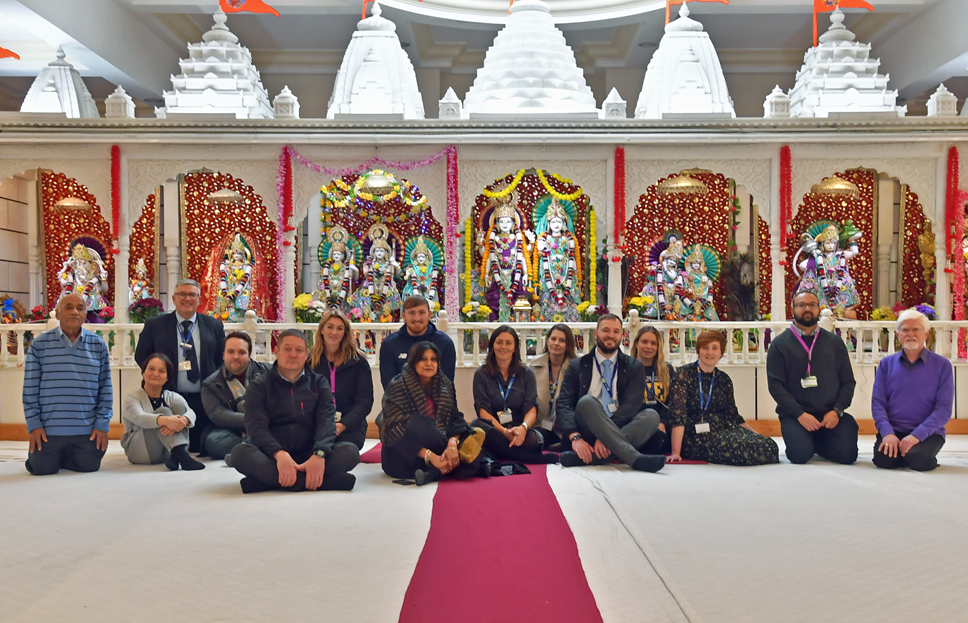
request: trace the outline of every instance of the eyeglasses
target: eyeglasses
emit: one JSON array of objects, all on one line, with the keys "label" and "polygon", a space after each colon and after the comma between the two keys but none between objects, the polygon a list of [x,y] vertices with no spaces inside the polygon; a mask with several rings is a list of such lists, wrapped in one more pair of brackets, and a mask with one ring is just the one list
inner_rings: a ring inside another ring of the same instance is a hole
[{"label": "eyeglasses", "polygon": [[200,295],[196,293],[185,293],[181,292],[179,293],[174,293],[173,296],[175,298],[194,300],[200,298]]},{"label": "eyeglasses", "polygon": [[813,303],[799,303],[794,305],[794,309],[818,309],[820,304]]}]

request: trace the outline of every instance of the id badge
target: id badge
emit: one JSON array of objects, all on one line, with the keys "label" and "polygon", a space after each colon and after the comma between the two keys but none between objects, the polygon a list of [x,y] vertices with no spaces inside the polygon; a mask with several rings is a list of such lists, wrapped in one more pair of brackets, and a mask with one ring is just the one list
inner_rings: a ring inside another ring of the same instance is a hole
[{"label": "id badge", "polygon": [[512,421],[512,413],[510,409],[506,409],[499,412],[499,420],[502,425],[506,424]]},{"label": "id badge", "polygon": [[695,429],[696,433],[710,433],[710,423],[701,423],[695,425]]},{"label": "id badge", "polygon": [[341,420],[341,412],[337,411],[335,414],[335,422],[339,423]]},{"label": "id badge", "polygon": [[188,361],[184,361],[179,364],[179,371],[190,371],[191,369],[191,363]]},{"label": "id badge", "polygon": [[801,386],[804,388],[813,388],[818,386],[818,382],[816,376],[808,376],[801,379]]},{"label": "id badge", "polygon": [[610,403],[608,407],[610,413],[614,413],[618,410],[618,405],[614,403]]}]

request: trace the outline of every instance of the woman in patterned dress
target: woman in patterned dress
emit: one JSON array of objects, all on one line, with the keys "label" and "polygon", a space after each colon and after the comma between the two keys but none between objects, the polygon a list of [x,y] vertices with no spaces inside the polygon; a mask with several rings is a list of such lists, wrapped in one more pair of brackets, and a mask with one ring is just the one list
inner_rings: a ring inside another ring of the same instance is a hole
[{"label": "woman in patterned dress", "polygon": [[716,368],[725,348],[726,338],[718,331],[702,331],[697,338],[698,361],[678,369],[670,398],[671,452],[668,463],[684,460],[702,460],[711,463],[730,465],[759,465],[779,462],[777,444],[770,438],[758,434],[746,423],[736,408],[732,382],[728,375]]}]

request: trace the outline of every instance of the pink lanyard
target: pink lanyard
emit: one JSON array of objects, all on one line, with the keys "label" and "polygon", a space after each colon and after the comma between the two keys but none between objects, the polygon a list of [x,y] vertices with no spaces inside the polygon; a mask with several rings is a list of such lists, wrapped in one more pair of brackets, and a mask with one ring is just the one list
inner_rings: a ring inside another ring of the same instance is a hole
[{"label": "pink lanyard", "polygon": [[805,342],[802,338],[799,332],[795,327],[791,327],[791,330],[794,334],[797,339],[801,344],[808,354],[807,377],[811,377],[811,367],[812,351],[817,342],[817,337],[818,336],[814,335],[814,339],[809,348],[807,346]]},{"label": "pink lanyard", "polygon": [[334,408],[336,405],[335,391],[336,371],[334,365],[329,364],[330,372],[330,379],[331,389],[333,394],[333,398]]}]

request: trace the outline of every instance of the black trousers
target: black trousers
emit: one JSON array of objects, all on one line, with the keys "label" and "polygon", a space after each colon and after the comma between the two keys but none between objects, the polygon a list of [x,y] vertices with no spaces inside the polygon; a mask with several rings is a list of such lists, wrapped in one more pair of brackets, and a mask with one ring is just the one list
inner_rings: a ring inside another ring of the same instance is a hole
[{"label": "black trousers", "polygon": [[666,455],[671,454],[671,438],[668,433],[658,429],[639,450],[642,454],[657,455],[661,454]]},{"label": "black trousers", "polygon": [[[896,457],[892,458],[878,450],[883,437],[878,432],[874,446],[873,462],[877,467],[887,469],[894,469],[906,466],[915,471],[930,471],[938,467],[937,455],[945,442],[945,438],[937,434],[932,435],[913,446],[906,456],[902,457],[899,450]],[[895,435],[902,440],[911,433],[895,431]]]},{"label": "black trousers", "polygon": [[346,429],[343,433],[338,435],[336,441],[337,443],[344,442],[354,444],[358,450],[362,450],[365,440],[365,430],[359,430],[361,429],[354,430]]},{"label": "black trousers", "polygon": [[[802,426],[797,418],[781,418],[781,433],[786,446],[786,456],[791,463],[804,464],[816,454],[830,461],[842,464],[851,464],[856,461],[858,454],[858,426],[854,418],[845,412],[836,427],[832,429],[822,428],[813,432],[808,431]],[[818,421],[822,421],[822,416],[814,416]]]},{"label": "black trousers", "polygon": [[[253,478],[266,486],[281,489],[278,481],[279,475],[276,460],[266,455],[253,444],[247,442],[237,445],[231,452],[232,465],[245,476]],[[333,489],[336,477],[353,469],[359,462],[359,450],[351,443],[336,443],[331,453],[326,459],[326,466],[321,490]],[[298,463],[304,463],[312,454],[312,448],[297,452],[289,452],[293,459]],[[296,484],[287,489],[291,491],[305,491],[305,475],[299,471]]]},{"label": "black trousers", "polygon": [[211,423],[206,413],[202,402],[200,393],[184,393],[182,395],[196,416],[195,425],[189,429],[189,452],[203,453],[204,449],[204,440],[211,428]]},{"label": "black trousers", "polygon": [[526,434],[524,442],[521,446],[511,447],[508,439],[488,420],[478,418],[471,422],[471,426],[480,428],[485,431],[485,439],[484,446],[487,451],[494,459],[508,461],[515,461],[534,464],[547,463],[542,451],[544,443],[543,431],[529,430]]},{"label": "black trousers", "polygon": [[205,437],[203,446],[207,455],[213,459],[220,460],[231,453],[232,449],[244,441],[239,431],[225,429],[212,426],[209,430]]},{"label": "black trousers", "polygon": [[[389,447],[384,444],[382,448],[382,466],[385,474],[398,479],[413,479],[416,471],[427,467],[424,459],[417,456],[420,450],[425,447],[438,456],[442,454],[447,446],[448,438],[436,426],[434,419],[423,416],[414,416],[408,423],[403,437],[395,444]],[[480,461],[479,459],[471,463],[460,463],[456,468],[446,475],[447,478],[458,480],[466,479],[476,475]]]},{"label": "black trousers", "polygon": [[90,434],[85,435],[61,436],[47,435],[48,442],[41,442],[41,449],[28,454],[25,466],[28,472],[34,475],[47,475],[57,473],[61,468],[77,472],[93,472],[98,471],[105,451],[97,449],[96,442],[90,439]]}]

